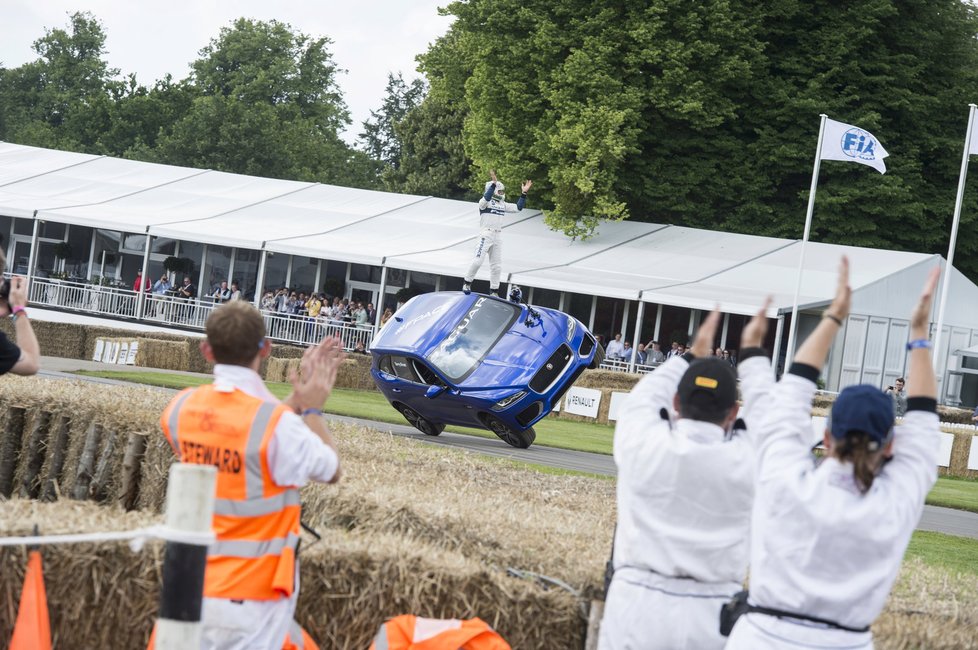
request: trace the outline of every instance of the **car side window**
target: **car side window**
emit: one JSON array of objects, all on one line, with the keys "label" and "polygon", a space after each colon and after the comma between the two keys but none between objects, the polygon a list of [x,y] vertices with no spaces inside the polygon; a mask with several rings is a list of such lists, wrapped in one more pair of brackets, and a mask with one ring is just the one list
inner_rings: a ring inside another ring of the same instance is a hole
[{"label": "car side window", "polygon": [[417,360],[413,360],[414,369],[424,383],[428,385],[445,386],[445,384],[437,374],[423,362]]},{"label": "car side window", "polygon": [[380,371],[387,374],[391,375],[395,375],[394,369],[393,369],[391,361],[391,357],[385,356],[379,360],[378,365]]},{"label": "car side window", "polygon": [[399,378],[416,383],[425,383],[418,375],[410,358],[401,356],[391,356],[390,361],[393,368],[393,373]]}]

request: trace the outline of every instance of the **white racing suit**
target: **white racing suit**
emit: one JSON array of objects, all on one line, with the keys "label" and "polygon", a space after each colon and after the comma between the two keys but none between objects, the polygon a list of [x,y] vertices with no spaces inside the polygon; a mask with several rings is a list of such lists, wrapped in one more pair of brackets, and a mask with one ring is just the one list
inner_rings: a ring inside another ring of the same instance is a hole
[{"label": "white racing suit", "polygon": [[500,284],[501,270],[501,240],[500,236],[504,214],[521,211],[525,207],[526,196],[522,194],[515,204],[494,198],[496,183],[489,183],[484,196],[479,200],[480,223],[480,233],[476,243],[476,247],[473,259],[464,277],[465,284],[471,284],[485,257],[488,253],[490,264],[490,291],[497,291]]}]

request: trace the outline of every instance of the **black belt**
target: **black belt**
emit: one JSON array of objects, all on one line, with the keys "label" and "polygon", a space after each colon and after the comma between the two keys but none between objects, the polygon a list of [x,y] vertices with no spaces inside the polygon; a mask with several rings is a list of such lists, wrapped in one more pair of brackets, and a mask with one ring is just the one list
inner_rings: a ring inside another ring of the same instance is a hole
[{"label": "black belt", "polygon": [[725,637],[729,635],[740,616],[747,613],[757,613],[782,619],[788,618],[820,624],[835,629],[858,633],[863,633],[869,631],[869,626],[858,628],[849,627],[827,619],[750,604],[748,600],[749,593],[745,590],[737,593],[730,602],[726,603],[721,609],[720,616],[720,634]]},{"label": "black belt", "polygon": [[754,605],[747,603],[746,613],[757,613],[780,618],[792,618],[822,624],[832,628],[839,629],[852,632],[863,633],[870,630],[869,626],[858,628],[849,627],[830,620],[812,616],[805,615]]}]

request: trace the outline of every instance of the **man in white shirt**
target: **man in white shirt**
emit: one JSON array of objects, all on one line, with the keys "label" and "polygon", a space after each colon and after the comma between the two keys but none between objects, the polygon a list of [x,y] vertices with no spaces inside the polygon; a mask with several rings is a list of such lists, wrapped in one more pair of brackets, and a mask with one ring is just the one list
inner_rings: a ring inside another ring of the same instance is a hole
[{"label": "man in white shirt", "polygon": [[606,351],[606,358],[613,359],[619,359],[623,358],[624,352],[624,346],[621,340],[622,336],[620,333],[616,333],[613,341],[609,342]]},{"label": "man in white shirt", "polygon": [[[614,576],[610,586],[600,631],[599,650],[706,650],[723,648],[725,640],[719,633],[719,613],[723,604],[740,589],[747,572],[750,513],[753,501],[755,442],[750,426],[753,405],[773,385],[770,364],[759,346],[742,350],[741,383],[748,429],[732,430],[738,416],[736,371],[729,365],[710,356],[720,314],[715,311],[703,322],[687,357],[673,356],[637,384],[620,411],[614,438],[614,457],[618,470],[617,494],[618,518],[613,555]],[[745,327],[743,338],[760,345],[767,328],[766,307]]]},{"label": "man in white shirt", "polygon": [[174,398],[161,416],[162,429],[182,462],[214,464],[218,469],[213,526],[218,540],[208,550],[202,614],[204,650],[246,650],[254,648],[281,648],[290,632],[299,591],[297,549],[300,530],[298,489],[311,481],[333,483],[340,478],[339,458],[321,410],[332,390],[339,367],[345,357],[340,339],[328,338],[306,350],[300,363],[301,372],[292,380],[293,392],[281,402],[268,391],[257,371],[271,349],[261,314],[248,302],[234,300],[214,310],[206,321],[206,338],[200,345],[205,359],[214,363],[214,383],[183,391]]}]

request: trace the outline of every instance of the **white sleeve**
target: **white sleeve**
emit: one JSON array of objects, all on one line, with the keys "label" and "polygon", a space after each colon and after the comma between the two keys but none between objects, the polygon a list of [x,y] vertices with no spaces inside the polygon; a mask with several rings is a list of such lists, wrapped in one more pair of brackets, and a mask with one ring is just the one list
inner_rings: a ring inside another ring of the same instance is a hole
[{"label": "white sleeve", "polygon": [[803,377],[787,372],[770,392],[770,404],[755,433],[760,451],[758,459],[758,481],[782,474],[791,463],[811,464],[811,452],[810,445],[812,421],[811,416],[812,400],[816,387],[815,383]]},{"label": "white sleeve", "polygon": [[753,446],[757,444],[762,417],[767,413],[771,405],[771,392],[775,385],[770,360],[765,356],[756,356],[741,362],[738,366],[737,371],[740,382],[740,388],[743,405],[739,415],[745,422],[747,426],[746,436]]},{"label": "white sleeve", "polygon": [[310,429],[304,424],[299,416],[294,413],[286,412],[281,417],[269,444],[268,453],[269,468],[272,479],[277,485],[302,487],[310,481],[329,482],[336,474],[340,462],[335,451],[327,445]]},{"label": "white sleeve", "polygon": [[906,503],[918,508],[922,505],[926,496],[937,480],[938,453],[940,446],[940,423],[937,414],[931,411],[919,410],[908,410],[902,422],[894,427],[893,457],[884,467],[882,472],[887,478],[892,477],[895,487],[906,495]]},{"label": "white sleeve", "polygon": [[[673,401],[681,378],[690,364],[682,357],[673,357],[653,372],[645,375],[632,390],[620,410],[614,433],[613,456],[620,470],[626,467],[643,467],[645,472],[651,469],[657,460],[661,460],[673,441],[669,433],[671,426],[668,419],[673,411]],[[664,409],[667,418],[662,418]]]}]

